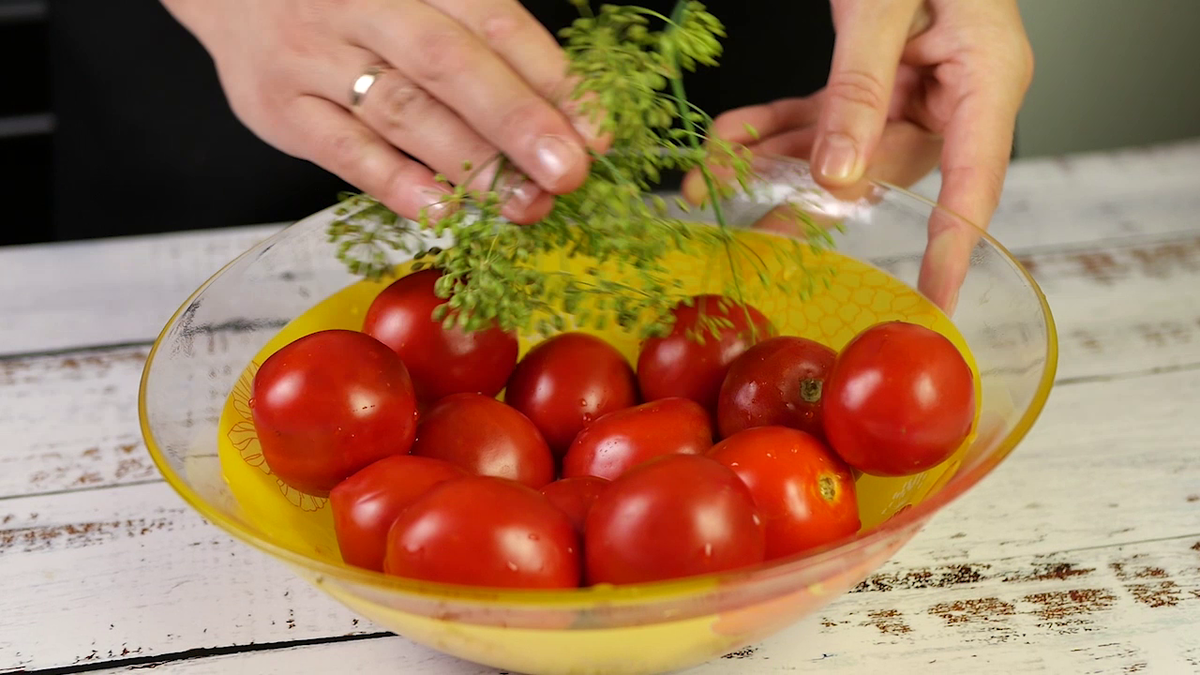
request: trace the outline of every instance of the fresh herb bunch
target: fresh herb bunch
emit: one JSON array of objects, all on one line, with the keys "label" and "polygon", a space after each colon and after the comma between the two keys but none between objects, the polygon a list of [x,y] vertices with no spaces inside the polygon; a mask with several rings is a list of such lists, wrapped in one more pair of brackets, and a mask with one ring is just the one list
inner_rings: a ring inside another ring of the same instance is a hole
[{"label": "fresh herb bunch", "polygon": [[[688,101],[682,83],[683,71],[717,64],[725,28],[700,2],[681,0],[670,17],[639,7],[605,5],[594,15],[586,0],[569,0],[581,10],[581,17],[561,33],[575,86],[570,95],[580,114],[586,115],[612,143],[607,153],[592,152],[593,166],[579,189],[557,197],[552,211],[540,222],[522,227],[501,217],[503,195],[499,183],[508,162],[501,155],[495,181],[486,192],[455,185],[444,202],[450,213],[434,223],[424,212],[418,224],[401,218],[368,195],[350,195],[329,229],[330,240],[338,243],[338,256],[352,272],[375,280],[392,271],[389,252],[400,250],[414,255],[414,270],[432,266],[442,271],[436,292],[448,301],[433,318],[473,331],[497,324],[506,330],[562,331],[571,316],[576,326],[640,328],[643,337],[669,332],[672,308],[687,297],[662,261],[668,253],[722,250],[733,271],[742,260],[756,268],[758,281],[786,293],[810,293],[816,277],[808,268],[803,248],[817,251],[832,242],[828,233],[794,208],[808,242],[781,240],[781,263],[802,273],[771,279],[765,261],[738,240],[721,211],[721,202],[754,176],[749,160],[731,144],[708,134],[713,119]],[[709,190],[701,208],[711,208],[719,227],[700,226],[669,216],[666,202],[650,193],[664,170],[701,170]],[[535,262],[550,254],[594,260],[585,278]],[[735,272],[729,296],[744,304],[744,290]],[[713,316],[700,324],[715,334],[729,319]],[[432,246],[420,233],[452,238],[453,246]],[[733,180],[717,182],[711,168],[720,166]],[[602,265],[619,273],[605,275]]]}]

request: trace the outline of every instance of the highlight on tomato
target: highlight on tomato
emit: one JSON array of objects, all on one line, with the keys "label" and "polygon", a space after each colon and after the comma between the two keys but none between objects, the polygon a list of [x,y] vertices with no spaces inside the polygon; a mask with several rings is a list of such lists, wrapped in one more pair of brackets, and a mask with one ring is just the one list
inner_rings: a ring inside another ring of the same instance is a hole
[{"label": "highlight on tomato", "polygon": [[588,583],[628,584],[658,581],[726,571],[763,562],[765,554],[765,527],[750,490],[732,470],[712,459],[697,455],[667,455],[646,462],[614,481],[595,501],[585,524],[584,549],[586,575]]},{"label": "highlight on tomato", "polygon": [[433,313],[448,302],[438,296],[436,286],[443,273],[433,269],[425,269],[402,276],[378,294],[367,310],[362,330],[392,348],[408,366],[418,398],[426,405],[454,393],[479,393],[490,397],[497,395],[504,387],[517,362],[518,342],[516,335],[494,326],[485,330],[467,332],[453,323],[454,313],[441,320],[436,320]]},{"label": "highlight on tomato", "polygon": [[475,475],[490,476],[512,480],[538,490],[555,479],[555,463],[549,448],[535,425],[519,411],[493,398],[474,393],[462,393],[449,396],[437,402],[422,415],[412,449],[412,454],[443,460],[456,465]]},{"label": "highlight on tomato", "polygon": [[534,346],[519,362],[505,389],[505,402],[528,417],[540,430],[557,457],[562,457],[582,429],[605,414],[635,405],[638,401],[637,381],[633,370],[624,357],[616,348],[596,336],[579,332],[568,332],[551,337]]},{"label": "highlight on tomato", "polygon": [[388,532],[395,521],[408,506],[440,483],[469,475],[466,471],[448,462],[431,458],[408,455],[395,455],[371,464],[340,483],[331,492],[329,498],[338,545],[344,561],[349,564],[377,571],[383,570]]},{"label": "highlight on tomato", "polygon": [[701,455],[713,445],[712,430],[707,412],[698,404],[686,398],[665,398],[606,414],[580,432],[563,459],[562,477],[594,476],[614,480],[643,462],[662,455]]},{"label": "highlight on tomato", "polygon": [[913,323],[894,321],[875,325],[862,332],[843,348],[827,378],[823,397],[824,431],[831,446],[847,463],[865,473],[880,476],[902,476],[920,473],[944,462],[963,444],[972,429],[976,410],[974,377],[966,360],[950,340],[938,332]]},{"label": "highlight on tomato", "polygon": [[805,432],[783,426],[763,426],[745,430],[728,437],[714,446],[706,456],[730,468],[749,489],[765,525],[766,559],[788,557],[855,535],[861,526],[853,475],[849,466],[818,439]]},{"label": "highlight on tomato", "polygon": [[717,422],[720,436],[728,437],[749,428],[776,425],[795,428],[818,437],[824,438],[822,406],[824,383],[836,358],[836,352],[829,347],[809,339],[793,336],[777,336],[763,341],[751,347],[731,364],[720,390],[717,409]]},{"label": "highlight on tomato", "polygon": [[360,332],[344,330],[325,330],[301,337],[267,357],[255,375],[249,407],[265,461],[273,474],[286,484],[302,492],[323,497],[346,477],[382,458],[409,452],[414,440],[417,410],[413,386],[404,361],[382,343]]},{"label": "highlight on tomato", "polygon": [[669,335],[646,340],[641,349],[637,364],[637,379],[645,401],[674,397],[687,398],[699,404],[712,415],[716,415],[719,390],[731,363],[756,342],[771,336],[774,329],[768,319],[757,309],[724,296],[708,294],[693,297],[673,309],[673,324]]}]

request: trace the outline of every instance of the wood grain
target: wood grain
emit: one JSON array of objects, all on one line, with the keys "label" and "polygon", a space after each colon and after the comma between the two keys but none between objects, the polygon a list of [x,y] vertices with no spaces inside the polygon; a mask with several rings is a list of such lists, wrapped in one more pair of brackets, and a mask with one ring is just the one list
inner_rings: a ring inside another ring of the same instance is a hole
[{"label": "wood grain", "polygon": [[[1162,542],[1086,550],[1043,557],[1009,558],[974,566],[981,573],[948,576],[912,574],[899,584],[894,576],[878,575],[865,590],[845,596],[818,615],[762,643],[691,670],[687,675],[722,675],[751,672],[766,675],[801,672],[860,673],[885,669],[889,672],[1054,673],[1185,673],[1200,670],[1200,637],[1193,628],[1200,619],[1200,555],[1193,547],[1200,536]],[[234,671],[266,675],[329,672],[336,669],[364,673],[400,672],[413,675],[495,675],[495,670],[453,660],[394,636],[374,639],[242,653],[171,663],[172,671],[186,675],[225,675]],[[125,672],[121,667],[100,672]]]},{"label": "wood grain", "polygon": [[0,355],[50,351],[153,340],[176,310],[205,280],[242,252],[281,229],[280,224],[242,228],[80,242],[0,248],[0,317],[20,317],[20,321],[0,321]]},{"label": "wood grain", "polygon": [[136,416],[138,381],[149,350],[144,347],[105,350],[82,351],[66,355],[0,360],[0,424],[8,448],[0,456],[0,498],[92,487],[104,487],[161,478],[144,448]]}]

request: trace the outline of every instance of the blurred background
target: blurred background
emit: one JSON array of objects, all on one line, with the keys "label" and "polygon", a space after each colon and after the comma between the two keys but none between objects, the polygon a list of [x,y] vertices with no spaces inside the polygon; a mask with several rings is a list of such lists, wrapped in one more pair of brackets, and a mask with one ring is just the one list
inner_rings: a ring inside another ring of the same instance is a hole
[{"label": "blurred background", "polygon": [[[1200,0],[1020,0],[1021,9],[1037,60],[1037,74],[1019,121],[1016,154],[1023,158],[1102,150],[1200,136]],[[71,227],[62,224],[87,212],[87,204],[59,204],[54,201],[54,177],[64,161],[55,159],[56,149],[69,145],[76,171],[85,166],[96,175],[98,189],[121,184],[121,176],[152,175],[153,167],[121,167],[119,147],[137,138],[89,138],[86,126],[63,121],[83,118],[99,98],[153,86],[153,80],[133,62],[126,82],[88,81],[87,58],[124,40],[120,27],[59,21],[55,7],[89,2],[101,12],[116,5],[156,4],[156,0],[0,0],[0,198],[5,206],[0,221],[0,245],[74,238]],[[169,23],[164,13],[153,35],[138,38],[194,53],[200,49],[182,29]],[[328,204],[334,195],[312,195],[313,203],[296,203],[289,218],[299,218]],[[230,174],[230,181],[269,180],[269,169],[244,166]],[[184,213],[161,218],[176,228],[251,224],[190,222]],[[131,205],[154,202],[148,194],[129,194]],[[279,205],[264,205],[264,222],[280,212]],[[66,68],[72,76],[70,88],[55,73]],[[150,50],[136,57],[146,64],[154,63],[155,54]],[[134,190],[153,189],[136,180]],[[229,134],[249,133],[231,126]],[[187,134],[186,123],[177,132]]]}]

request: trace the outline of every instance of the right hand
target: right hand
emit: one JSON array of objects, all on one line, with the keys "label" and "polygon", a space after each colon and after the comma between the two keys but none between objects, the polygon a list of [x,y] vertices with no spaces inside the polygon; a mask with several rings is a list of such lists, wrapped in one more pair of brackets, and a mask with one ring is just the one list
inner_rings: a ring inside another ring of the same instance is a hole
[{"label": "right hand", "polygon": [[[439,172],[455,185],[470,180],[470,188],[486,190],[493,183],[497,153],[509,158],[520,175],[503,177],[504,215],[515,222],[531,223],[547,215],[554,197],[580,187],[591,165],[585,148],[598,146],[587,120],[571,114],[570,106],[552,102],[571,100],[565,55],[551,34],[515,0],[161,0],[171,13],[195,35],[212,57],[234,114],[260,138],[285,153],[313,162],[374,197],[401,216],[417,219],[425,206],[434,220],[445,212],[434,205],[446,197],[446,188],[434,179]],[[351,105],[351,85],[373,65],[387,68],[357,107]]]}]

